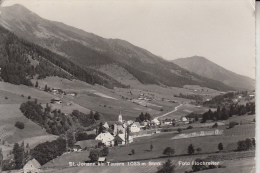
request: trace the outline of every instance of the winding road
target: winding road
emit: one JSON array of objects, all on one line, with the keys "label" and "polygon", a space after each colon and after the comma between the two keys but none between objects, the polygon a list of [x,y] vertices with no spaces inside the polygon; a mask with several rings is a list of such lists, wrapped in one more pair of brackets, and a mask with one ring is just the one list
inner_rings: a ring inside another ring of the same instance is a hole
[{"label": "winding road", "polygon": [[154,120],[157,119],[158,121],[158,118],[161,118],[170,114],[178,110],[178,108],[182,106],[184,104],[180,104],[180,105],[175,107],[173,111],[168,112],[164,114],[154,118]]}]

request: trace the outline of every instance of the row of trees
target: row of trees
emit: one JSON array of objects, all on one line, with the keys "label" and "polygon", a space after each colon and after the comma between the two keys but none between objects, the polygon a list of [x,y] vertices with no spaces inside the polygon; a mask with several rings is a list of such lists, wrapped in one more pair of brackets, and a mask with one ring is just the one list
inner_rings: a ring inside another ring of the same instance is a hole
[{"label": "row of trees", "polygon": [[146,120],[151,121],[151,115],[150,114],[146,112],[144,115],[142,111],[141,114],[137,117],[135,121],[137,122],[141,122],[140,123],[144,121],[148,121]]},{"label": "row of trees", "polygon": [[218,106],[217,110],[213,112],[210,108],[209,111],[204,113],[202,117],[202,122],[206,122],[206,120],[226,120],[233,116],[234,115],[240,115],[238,116],[244,115],[247,113],[251,114],[255,114],[255,102],[248,102],[250,103],[246,103],[246,107],[245,105],[231,104],[228,109],[224,106],[221,110],[220,106]]},{"label": "row of trees", "polygon": [[174,97],[178,97],[182,98],[195,100],[198,101],[203,101],[203,99],[201,95],[189,94],[186,95],[181,93],[178,95],[174,95]]}]

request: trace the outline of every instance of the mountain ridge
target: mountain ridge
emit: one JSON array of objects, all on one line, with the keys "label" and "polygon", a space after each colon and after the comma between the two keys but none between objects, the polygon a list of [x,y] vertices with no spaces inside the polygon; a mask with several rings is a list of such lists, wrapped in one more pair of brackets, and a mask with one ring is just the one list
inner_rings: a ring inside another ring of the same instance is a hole
[{"label": "mountain ridge", "polygon": [[224,68],[221,66],[211,61],[204,57],[198,56],[191,56],[193,57],[182,58],[176,59],[171,61],[183,68],[202,76],[220,81],[221,81],[225,84],[230,86],[241,90],[242,89],[253,90],[254,88],[254,83],[255,81],[249,77],[237,74],[236,73]]},{"label": "mountain ridge", "polygon": [[[46,48],[67,58],[74,63],[84,69],[89,67],[98,69],[99,66],[110,64],[115,64],[125,69],[143,84],[153,84],[170,86],[181,87],[187,84],[194,85],[199,85],[223,91],[233,90],[233,88],[214,80],[199,76],[180,67],[161,58],[142,48],[136,46],[124,40],[116,39],[107,39],[71,26],[58,22],[51,21],[44,19],[20,5],[16,5],[8,7],[1,7],[1,13],[0,24],[20,37],[42,47]],[[23,16],[22,13],[26,13]]]}]

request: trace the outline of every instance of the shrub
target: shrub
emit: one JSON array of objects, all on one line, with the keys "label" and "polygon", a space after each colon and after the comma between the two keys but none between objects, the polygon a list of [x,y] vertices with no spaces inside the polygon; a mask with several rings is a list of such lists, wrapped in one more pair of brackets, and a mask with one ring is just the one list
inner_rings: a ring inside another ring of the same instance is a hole
[{"label": "shrub", "polygon": [[28,99],[31,99],[31,96],[28,96]]},{"label": "shrub", "polygon": [[109,153],[109,148],[108,147],[104,147],[102,151],[101,152],[102,157],[103,156],[107,156]]},{"label": "shrub", "polygon": [[15,127],[19,128],[20,129],[24,129],[24,127],[25,127],[23,122],[18,121],[15,123]]},{"label": "shrub", "polygon": [[218,123],[216,123],[211,127],[213,128],[217,128],[218,127]]},{"label": "shrub", "polygon": [[174,149],[170,148],[172,147],[167,147],[163,152],[164,155],[170,156],[174,154],[175,153]]},{"label": "shrub", "polygon": [[194,127],[192,126],[188,126],[187,129],[192,129]]},{"label": "shrub", "polygon": [[229,124],[229,128],[233,128],[236,124],[237,125],[239,124],[236,122],[230,122]]},{"label": "shrub", "polygon": [[135,153],[135,150],[133,148],[131,151],[132,155],[136,154]]},{"label": "shrub", "polygon": [[188,147],[188,154],[191,154],[189,155],[194,154],[195,150],[193,145],[191,143]]},{"label": "shrub", "polygon": [[93,150],[91,151],[90,152],[89,157],[92,162],[93,162],[97,161],[100,155],[99,151],[97,150]]}]

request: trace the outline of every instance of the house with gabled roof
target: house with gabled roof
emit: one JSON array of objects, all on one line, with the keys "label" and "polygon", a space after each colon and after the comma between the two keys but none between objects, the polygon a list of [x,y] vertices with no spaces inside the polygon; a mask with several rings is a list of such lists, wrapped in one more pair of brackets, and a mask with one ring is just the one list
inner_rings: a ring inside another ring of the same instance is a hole
[{"label": "house with gabled roof", "polygon": [[139,132],[140,130],[140,123],[138,122],[134,122],[134,123],[130,125],[130,131],[133,132]]},{"label": "house with gabled roof", "polygon": [[29,161],[24,165],[23,169],[24,173],[39,173],[40,171],[41,166],[39,162],[35,159],[33,159]]},{"label": "house with gabled roof", "polygon": [[114,136],[113,136],[108,132],[104,133],[100,133],[95,139],[96,140],[101,140],[102,143],[106,146],[113,146],[114,144]]},{"label": "house with gabled roof", "polygon": [[82,150],[85,150],[89,148],[93,148],[97,147],[99,142],[103,142],[101,140],[97,140],[91,139],[90,140],[86,140],[78,141],[74,144],[75,148],[78,148]]}]

